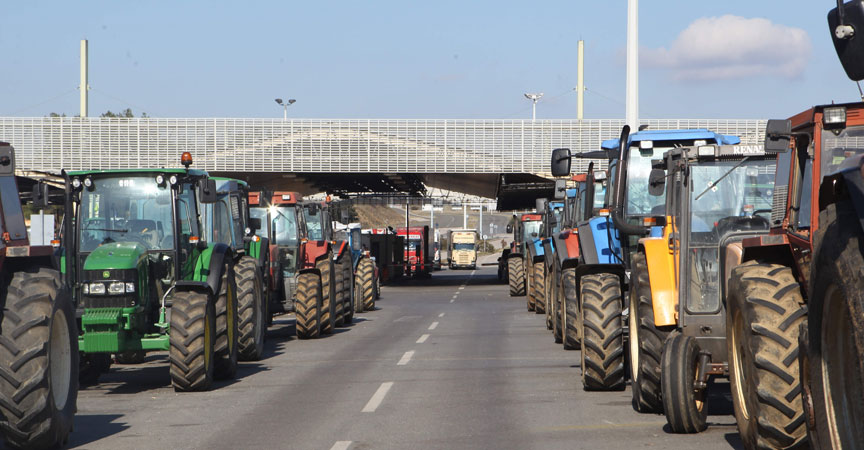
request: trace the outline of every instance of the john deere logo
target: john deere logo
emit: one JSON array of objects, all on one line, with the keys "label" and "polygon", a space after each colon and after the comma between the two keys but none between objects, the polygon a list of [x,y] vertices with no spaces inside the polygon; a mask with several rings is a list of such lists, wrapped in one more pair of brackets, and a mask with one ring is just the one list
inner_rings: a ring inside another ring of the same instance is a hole
[{"label": "john deere logo", "polygon": [[102,276],[103,274],[103,278],[107,278],[106,279],[110,277],[110,272],[108,271],[103,271]]}]

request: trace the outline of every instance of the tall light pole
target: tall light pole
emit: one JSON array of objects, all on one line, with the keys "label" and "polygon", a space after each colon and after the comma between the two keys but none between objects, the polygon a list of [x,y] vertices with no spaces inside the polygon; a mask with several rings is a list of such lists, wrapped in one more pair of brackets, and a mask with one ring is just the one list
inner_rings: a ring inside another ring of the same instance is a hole
[{"label": "tall light pole", "polygon": [[532,101],[532,121],[536,120],[536,107],[537,101],[544,95],[541,91],[541,93],[525,93],[524,96],[528,99]]},{"label": "tall light pole", "polygon": [[89,88],[88,77],[88,40],[80,40],[80,83],[79,87],[80,93],[80,117],[88,117],[88,92]]},{"label": "tall light pole", "polygon": [[280,98],[276,98],[275,101],[278,104],[282,106],[284,111],[283,120],[287,121],[287,107],[295,103],[297,99],[289,99],[285,102]]},{"label": "tall light pole", "polygon": [[631,130],[638,130],[639,122],[638,85],[639,85],[638,72],[638,0],[628,0],[626,62],[626,123],[630,126]]}]

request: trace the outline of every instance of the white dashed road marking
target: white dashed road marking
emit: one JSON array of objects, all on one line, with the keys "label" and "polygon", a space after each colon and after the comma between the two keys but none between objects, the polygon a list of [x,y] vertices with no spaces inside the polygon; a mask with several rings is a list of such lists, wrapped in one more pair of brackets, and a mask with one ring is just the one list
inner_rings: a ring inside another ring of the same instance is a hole
[{"label": "white dashed road marking", "polygon": [[402,357],[397,364],[398,365],[403,366],[401,365],[406,365],[411,359],[414,353],[414,351],[409,351],[404,353]]},{"label": "white dashed road marking", "polygon": [[373,395],[372,397],[364,407],[361,412],[374,412],[378,408],[389,391],[394,383],[392,382],[384,382]]},{"label": "white dashed road marking", "polygon": [[428,329],[431,330],[432,330],[436,329],[439,323],[437,320],[430,325]]},{"label": "white dashed road marking", "polygon": [[352,441],[336,441],[330,450],[347,450],[350,446],[352,443]]},{"label": "white dashed road marking", "polygon": [[443,313],[440,313],[438,317],[441,318],[439,317],[444,317],[445,313],[441,312]]},{"label": "white dashed road marking", "polygon": [[428,339],[430,335],[428,334],[424,334],[415,342],[419,344],[422,343],[423,343]]}]

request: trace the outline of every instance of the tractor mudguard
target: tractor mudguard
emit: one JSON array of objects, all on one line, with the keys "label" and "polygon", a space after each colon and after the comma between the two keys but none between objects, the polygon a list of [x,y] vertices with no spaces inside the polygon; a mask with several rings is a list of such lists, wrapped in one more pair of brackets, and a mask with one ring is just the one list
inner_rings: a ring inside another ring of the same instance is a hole
[{"label": "tractor mudguard", "polygon": [[348,241],[337,241],[333,248],[334,252],[334,259],[338,260],[342,258],[346,254],[351,253],[348,251]]},{"label": "tractor mudguard", "polygon": [[247,254],[256,260],[256,265],[260,268],[267,267],[269,256],[269,251],[270,247],[268,238],[260,238],[256,241],[251,241],[249,242]]},{"label": "tractor mudguard", "polygon": [[579,265],[581,261],[580,262],[580,258],[570,258],[568,257],[563,260],[561,264],[562,270],[570,269]]},{"label": "tractor mudguard", "polygon": [[[639,239],[639,246],[643,249],[646,259],[651,291],[651,299],[653,307],[655,326],[668,326],[677,324],[675,315],[678,310],[678,292],[675,267],[677,262],[673,251],[668,244],[668,237],[650,237]],[[671,224],[663,234],[671,233]]]},{"label": "tractor mudguard", "polygon": [[190,291],[207,293],[209,295],[215,295],[215,293],[207,282],[192,281],[184,280],[180,280],[175,283],[175,292],[186,292]]},{"label": "tractor mudguard", "polygon": [[558,250],[559,258],[562,263],[565,259],[580,258],[580,253],[578,237],[578,232],[575,230],[564,230],[556,238],[556,247]]},{"label": "tractor mudguard", "polygon": [[324,255],[328,255],[331,248],[329,241],[306,241],[302,246],[302,251],[303,267],[310,268],[315,266],[317,261]]},{"label": "tractor mudguard", "polygon": [[230,260],[233,256],[230,247],[222,243],[211,244],[202,251],[195,265],[194,278],[189,281],[206,282],[213,293],[218,293],[221,287],[222,272],[222,268],[226,260]]},{"label": "tractor mudguard", "polygon": [[525,256],[521,253],[517,252],[509,252],[506,257],[507,259],[514,258],[523,259],[524,257]]},{"label": "tractor mudguard", "polygon": [[823,211],[828,205],[835,203],[841,199],[849,198],[853,204],[861,226],[864,230],[864,172],[864,155],[856,155],[856,156],[848,158],[842,163],[838,172],[824,177],[820,186],[819,195],[819,212]]},{"label": "tractor mudguard", "polygon": [[543,260],[547,268],[552,268],[556,264],[555,257],[556,253],[554,243],[551,238],[547,238],[542,241],[544,250]]},{"label": "tractor mudguard", "polygon": [[601,217],[592,218],[578,226],[578,237],[581,254],[586,263],[593,264],[621,264],[622,262],[617,255],[620,253],[620,243],[619,234],[608,217]]}]

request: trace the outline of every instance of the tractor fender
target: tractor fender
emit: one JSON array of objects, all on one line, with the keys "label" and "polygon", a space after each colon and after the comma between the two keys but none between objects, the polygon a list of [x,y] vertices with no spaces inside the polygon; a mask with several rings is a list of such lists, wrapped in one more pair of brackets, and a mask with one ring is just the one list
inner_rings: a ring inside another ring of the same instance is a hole
[{"label": "tractor fender", "polygon": [[334,260],[340,259],[346,254],[351,252],[346,251],[348,248],[348,241],[336,241],[333,247]]},{"label": "tractor fender", "polygon": [[[189,284],[189,281],[201,283],[206,283],[213,295],[220,292],[222,276],[223,272],[222,267],[230,261],[233,257],[233,253],[227,245],[223,243],[210,244],[202,251],[195,265],[193,280],[187,280],[185,286],[191,287],[198,286],[195,284]],[[174,285],[179,286],[182,281],[179,281]]]},{"label": "tractor fender", "polygon": [[576,257],[572,258],[567,257],[563,260],[561,264],[562,270],[566,270],[578,266],[580,263],[580,259]]},{"label": "tractor fender", "polygon": [[639,250],[645,254],[651,290],[651,298],[654,314],[655,326],[668,326],[677,324],[676,315],[678,308],[678,289],[676,281],[676,259],[673,250],[669,248],[668,240],[663,237],[650,237],[639,239]]},{"label": "tractor fender", "polygon": [[268,266],[270,259],[270,247],[268,238],[261,238],[256,242],[250,242],[250,248],[249,255],[256,259],[256,265],[263,270]]},{"label": "tractor fender", "polygon": [[203,282],[187,280],[178,280],[175,284],[175,292],[187,292],[192,291],[205,293],[211,296],[215,296],[215,294],[211,287],[207,282]]},{"label": "tractor fender", "polygon": [[506,256],[507,259],[514,258],[523,259],[524,257],[525,256],[521,253],[517,252],[509,252]]},{"label": "tractor fender", "polygon": [[855,209],[860,225],[864,230],[864,155],[857,155],[846,159],[842,164],[838,172],[824,177],[820,186],[819,195],[819,212],[823,211],[827,206],[843,199],[850,199]]},{"label": "tractor fender", "polygon": [[301,251],[303,266],[309,268],[314,267],[320,258],[325,257],[329,257],[331,248],[331,245],[329,241],[311,241],[311,240],[301,244]]}]

